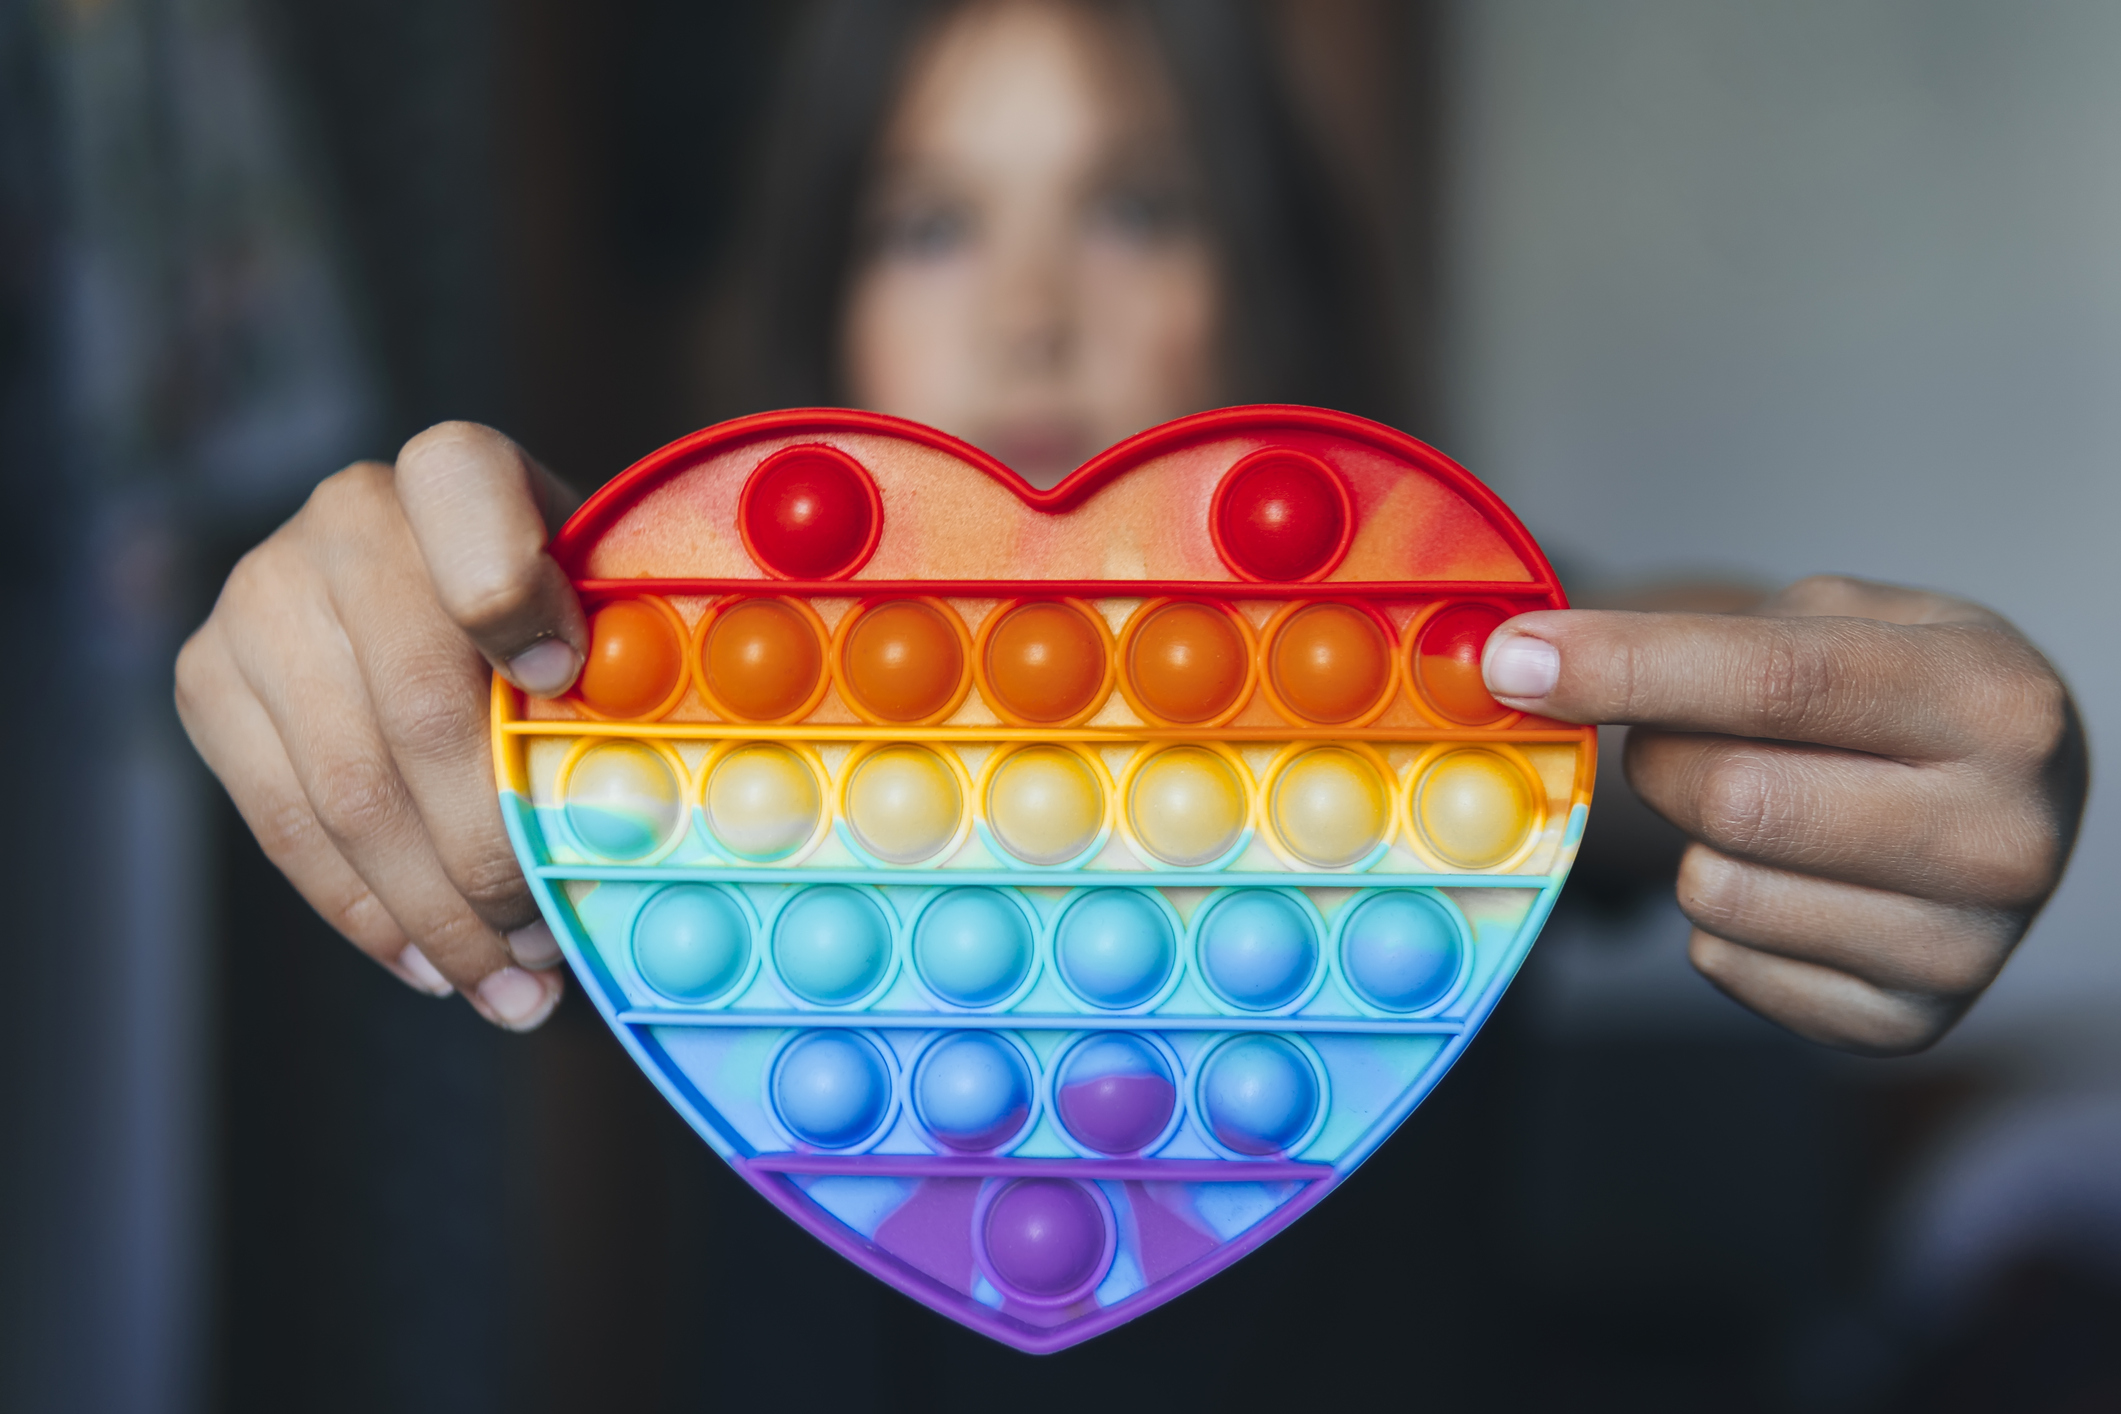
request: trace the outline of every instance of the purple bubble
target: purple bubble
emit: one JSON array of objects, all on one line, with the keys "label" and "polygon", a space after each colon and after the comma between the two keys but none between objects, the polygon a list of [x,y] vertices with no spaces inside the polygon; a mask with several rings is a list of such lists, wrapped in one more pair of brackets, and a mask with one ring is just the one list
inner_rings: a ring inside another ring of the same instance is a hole
[{"label": "purple bubble", "polygon": [[1141,1150],[1163,1132],[1175,1107],[1176,1088],[1162,1077],[1114,1075],[1062,1089],[1058,1095],[1062,1119],[1071,1133],[1088,1146],[1108,1154],[1127,1154]]},{"label": "purple bubble", "polygon": [[985,1252],[993,1274],[1003,1283],[1035,1301],[1063,1298],[1091,1284],[1100,1274],[1108,1253],[1105,1218],[1096,1198],[1079,1183],[1061,1179],[1028,1179],[1012,1182],[996,1196],[988,1208],[983,1233]]}]

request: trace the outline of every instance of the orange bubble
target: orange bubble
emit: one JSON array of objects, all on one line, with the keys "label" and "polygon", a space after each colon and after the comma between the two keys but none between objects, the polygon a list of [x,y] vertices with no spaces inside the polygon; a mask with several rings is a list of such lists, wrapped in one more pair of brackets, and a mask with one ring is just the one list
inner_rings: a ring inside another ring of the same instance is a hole
[{"label": "orange bubble", "polygon": [[815,693],[823,668],[823,652],[814,628],[800,611],[777,599],[751,599],[720,611],[705,635],[701,665],[708,693],[733,716],[746,721],[778,721],[798,711]]},{"label": "orange bubble", "polygon": [[910,600],[886,603],[863,612],[846,639],[843,660],[846,684],[859,707],[879,719],[897,722],[913,722],[931,718],[948,707],[964,676],[964,654],[958,633],[942,613],[928,604]]},{"label": "orange bubble", "polygon": [[678,632],[670,617],[650,603],[635,598],[609,603],[598,609],[591,619],[589,652],[577,685],[581,698],[598,713],[611,718],[631,718],[645,716],[662,706],[676,690],[682,672],[683,650]]},{"label": "orange bubble", "polygon": [[1247,677],[1247,646],[1241,633],[1224,613],[1201,604],[1173,603],[1156,610],[1132,635],[1126,668],[1139,702],[1158,718],[1175,723],[1203,722],[1221,716],[1234,706]]},{"label": "orange bubble", "polygon": [[1275,634],[1268,653],[1273,685],[1280,699],[1301,717],[1321,723],[1341,723],[1355,719],[1375,707],[1391,681],[1390,647],[1373,617],[1347,604],[1325,603],[1306,607],[1289,618]]},{"label": "orange bubble", "polygon": [[1077,609],[1057,602],[1025,604],[1009,612],[987,637],[984,659],[986,682],[1003,711],[1034,723],[1062,722],[1091,708],[1106,677],[1105,638]]}]

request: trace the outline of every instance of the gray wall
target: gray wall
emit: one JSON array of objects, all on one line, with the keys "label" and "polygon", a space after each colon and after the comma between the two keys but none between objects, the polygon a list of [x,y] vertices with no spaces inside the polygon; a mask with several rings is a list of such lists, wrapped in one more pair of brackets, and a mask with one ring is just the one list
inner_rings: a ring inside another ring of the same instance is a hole
[{"label": "gray wall", "polygon": [[[1999,607],[2048,651],[2080,693],[2097,752],[2121,742],[2121,642],[2112,612],[2121,491],[2121,5],[1898,0],[1788,0],[1742,5],[1680,0],[1493,0],[1460,9],[1451,252],[1453,451],[1502,491],[1553,549],[1602,575],[1634,577],[1715,567],[1774,582],[1825,569],[1947,588]],[[2081,1077],[2095,1066],[2093,1030],[2121,1031],[2121,947],[2116,947],[2121,799],[2097,788],[2074,868],[2060,896],[1946,1055],[2033,1054]]]}]

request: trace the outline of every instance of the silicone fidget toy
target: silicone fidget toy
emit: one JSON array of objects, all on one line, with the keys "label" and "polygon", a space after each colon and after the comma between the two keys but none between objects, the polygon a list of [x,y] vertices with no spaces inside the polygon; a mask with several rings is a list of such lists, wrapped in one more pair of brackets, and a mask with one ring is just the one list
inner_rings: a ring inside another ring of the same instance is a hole
[{"label": "silicone fidget toy", "polygon": [[1117,445],[1043,493],[968,444],[904,420],[848,411],[785,411],[722,423],[655,452],[590,498],[551,545],[590,614],[590,657],[569,697],[535,701],[496,680],[492,722],[502,805],[518,856],[580,982],[638,1063],[717,1152],[782,1211],[867,1271],[952,1318],[1027,1352],[1055,1351],[1142,1314],[1232,1263],[1321,1200],[1396,1128],[1463,1050],[1528,952],[1573,859],[1591,793],[1596,733],[1506,711],[1481,686],[1480,650],[1505,617],[1566,602],[1536,544],[1496,497],[1439,452],[1367,420],[1306,408],[1253,406],[1183,418]]}]

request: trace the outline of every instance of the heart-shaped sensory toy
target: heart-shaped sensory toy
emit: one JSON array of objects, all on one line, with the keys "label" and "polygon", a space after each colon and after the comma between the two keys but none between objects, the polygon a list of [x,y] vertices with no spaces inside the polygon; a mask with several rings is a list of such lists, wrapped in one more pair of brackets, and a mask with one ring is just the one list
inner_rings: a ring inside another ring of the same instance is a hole
[{"label": "heart-shaped sensory toy", "polygon": [[523,868],[583,987],[644,1071],[720,1155],[794,1221],[899,1290],[1014,1347],[1051,1352],[1129,1320],[1232,1263],[1322,1199],[1395,1129],[1463,1050],[1522,961],[1562,884],[1585,820],[1595,758],[1594,731],[1520,716],[1487,696],[1478,668],[1485,639],[1510,614],[1565,602],[1529,535],[1489,491],[1441,454],[1378,424],[1315,409],[1255,406],[1191,416],[1129,439],[1042,493],[978,450],[917,424],[866,413],[809,409],[749,417],[702,431],[646,457],[584,504],[551,546],[590,614],[590,657],[571,695],[543,702],[494,683],[494,744],[503,811]]}]

